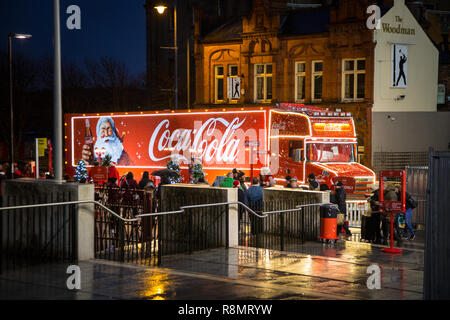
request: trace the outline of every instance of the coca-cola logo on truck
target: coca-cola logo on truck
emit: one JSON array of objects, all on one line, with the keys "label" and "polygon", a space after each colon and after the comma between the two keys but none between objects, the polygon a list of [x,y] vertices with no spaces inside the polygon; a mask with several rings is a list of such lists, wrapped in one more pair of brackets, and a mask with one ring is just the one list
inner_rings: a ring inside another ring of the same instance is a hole
[{"label": "coca-cola logo on truck", "polygon": [[[240,121],[239,118],[235,118],[230,122],[222,118],[210,118],[198,129],[178,129],[170,130],[170,121],[167,119],[160,122],[155,129],[151,137],[148,150],[150,159],[154,161],[159,161],[171,158],[171,154],[161,156],[160,153],[167,154],[167,151],[175,151],[176,154],[180,154],[180,159],[184,160],[188,160],[184,155],[188,152],[196,154],[201,158],[208,162],[214,159],[217,162],[233,162],[238,155],[239,151],[238,147],[241,140],[233,137],[235,133],[236,129],[240,128],[246,119]],[[224,132],[219,129],[220,126],[224,127]],[[155,156],[155,151],[159,152]]]}]

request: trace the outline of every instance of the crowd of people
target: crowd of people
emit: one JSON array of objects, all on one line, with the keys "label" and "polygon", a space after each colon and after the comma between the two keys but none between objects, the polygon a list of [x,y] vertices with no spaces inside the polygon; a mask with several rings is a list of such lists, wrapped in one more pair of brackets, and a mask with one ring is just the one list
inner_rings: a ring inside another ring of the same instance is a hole
[{"label": "crowd of people", "polygon": [[[14,165],[14,179],[26,177],[32,178],[36,177],[33,169],[32,162],[18,162],[20,163],[15,162]],[[11,169],[11,165],[9,162],[5,162],[0,164],[0,177],[2,177],[5,179],[11,179],[12,175]],[[40,174],[44,177],[46,175]]]},{"label": "crowd of people", "polygon": [[[368,199],[370,206],[370,216],[367,217],[367,222],[365,227],[366,239],[377,244],[382,244],[387,245],[390,237],[390,233],[391,215],[385,210],[383,210],[383,206],[380,200],[380,192],[378,188],[377,190],[374,190],[373,195]],[[402,241],[402,238],[413,240],[415,239],[415,233],[412,224],[412,210],[417,206],[417,202],[409,193],[405,191],[405,205],[406,209],[404,213],[405,221],[405,227],[402,233],[400,230],[399,221],[401,214],[395,214],[393,223],[394,225],[394,231],[393,238],[398,241]],[[401,185],[394,184],[385,179],[383,182],[383,201],[401,201],[402,194]]]},{"label": "crowd of people", "polygon": [[[224,177],[218,177],[212,186],[238,189],[238,201],[257,211],[262,210],[263,189],[276,186],[274,177],[268,168],[262,168],[259,177],[253,177],[251,182],[249,177],[246,177],[244,172],[235,168]],[[390,215],[382,210],[382,203],[380,203],[379,191],[377,188],[368,200],[370,207],[369,213],[367,214],[363,232],[364,239],[377,244],[387,244],[390,236]],[[172,183],[167,177],[162,177],[158,185],[151,179],[148,171],[144,172],[139,182],[135,180],[132,171],[121,177],[114,166],[110,166],[108,172],[108,187],[114,187],[131,189],[150,190],[155,191],[156,199],[161,196],[161,186]],[[347,214],[346,193],[342,183],[338,182],[330,187],[326,184],[320,184],[312,172],[307,179],[307,186],[299,186],[297,177],[286,176],[284,188],[300,188],[317,191],[325,191],[330,192],[330,202],[337,205],[339,212],[344,215],[344,221]],[[406,209],[403,216],[396,214],[394,218],[394,238],[399,242],[403,237],[414,241],[415,235],[412,225],[412,211],[417,205],[417,201],[406,191]],[[385,181],[383,181],[383,199],[387,201],[401,201],[401,187]],[[14,178],[35,177],[30,163],[15,163]],[[8,162],[0,164],[0,200],[2,195],[1,188],[1,180],[10,179],[12,174]],[[347,237],[352,234],[345,222],[343,228]],[[210,184],[202,177],[194,183],[208,185]],[[399,217],[403,218],[405,226],[402,233],[400,230]],[[66,174],[65,179],[71,181],[70,177]],[[339,236],[342,227],[337,227]],[[46,178],[51,179],[49,174]]]}]

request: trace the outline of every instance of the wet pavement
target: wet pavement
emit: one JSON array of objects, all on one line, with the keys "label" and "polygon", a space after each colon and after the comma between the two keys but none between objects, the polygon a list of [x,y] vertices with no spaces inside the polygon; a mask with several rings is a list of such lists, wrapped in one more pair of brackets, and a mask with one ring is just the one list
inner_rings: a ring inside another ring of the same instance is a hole
[{"label": "wet pavement", "polygon": [[[81,290],[69,290],[66,285],[68,264],[41,265],[7,272],[0,275],[0,299],[177,299],[215,300],[256,299],[290,300],[309,299],[378,299],[387,300],[410,299],[422,299],[423,268],[424,258],[419,241],[416,248],[407,248],[402,254],[394,255],[382,253],[381,246],[375,246],[357,241],[339,241],[333,245],[311,242],[295,247],[296,252],[289,252],[289,246],[283,251],[239,247],[237,248],[208,250],[187,255],[164,256],[160,267],[151,267],[133,264],[124,264],[103,260],[93,260],[79,263],[81,271]],[[366,282],[369,276],[366,269],[373,264],[380,266],[380,279],[381,289],[368,289]]]}]

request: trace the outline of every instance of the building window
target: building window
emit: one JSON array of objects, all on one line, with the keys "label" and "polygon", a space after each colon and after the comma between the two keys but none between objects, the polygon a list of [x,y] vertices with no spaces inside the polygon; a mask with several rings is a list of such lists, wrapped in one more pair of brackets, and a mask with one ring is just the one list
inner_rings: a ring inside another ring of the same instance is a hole
[{"label": "building window", "polygon": [[215,103],[219,103],[223,102],[224,98],[224,70],[223,66],[219,65],[215,67]]},{"label": "building window", "polygon": [[[228,78],[237,78],[238,76],[238,66],[236,65],[229,65],[228,68]],[[233,102],[237,102],[238,99],[233,99],[232,96],[227,98]],[[234,90],[234,88],[231,88],[231,90]],[[229,79],[228,81],[230,81]]]},{"label": "building window", "polygon": [[255,101],[260,102],[270,102],[272,99],[272,64],[255,64]]},{"label": "building window", "polygon": [[229,77],[237,77],[238,75],[238,66],[236,65],[229,65]]},{"label": "building window", "polygon": [[295,100],[298,102],[303,102],[305,99],[305,89],[306,67],[306,63],[304,62],[296,62],[295,65]]},{"label": "building window", "polygon": [[303,140],[290,140],[289,143],[289,156],[293,161],[298,162],[304,161],[304,156],[303,158],[304,147]]},{"label": "building window", "polygon": [[365,59],[343,59],[343,81],[342,79],[343,86],[343,100],[352,101],[365,99]]},{"label": "building window", "polygon": [[322,100],[322,93],[323,71],[323,61],[313,61],[312,64],[312,100],[314,101],[318,101]]}]

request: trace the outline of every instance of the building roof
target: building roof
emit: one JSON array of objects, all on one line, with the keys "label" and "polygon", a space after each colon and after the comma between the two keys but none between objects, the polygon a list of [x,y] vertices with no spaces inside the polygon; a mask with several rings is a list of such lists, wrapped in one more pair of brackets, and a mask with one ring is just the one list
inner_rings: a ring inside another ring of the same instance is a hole
[{"label": "building roof", "polygon": [[319,7],[321,8],[311,8],[291,11],[290,13],[281,20],[281,33],[286,35],[307,34],[311,34],[328,32],[328,26],[330,22],[330,12],[328,8]]},{"label": "building roof", "polygon": [[[295,35],[312,34],[328,32],[328,25],[330,22],[330,12],[328,8],[319,7],[321,8],[312,8],[292,10],[281,18],[280,27],[281,34],[286,35]],[[243,30],[241,17],[230,20],[204,36],[203,41],[212,43],[221,42],[241,40],[241,35]]]},{"label": "building roof", "polygon": [[220,26],[211,32],[206,35],[203,39],[204,42],[222,42],[236,40],[241,40],[241,33],[243,32],[242,23],[242,18],[236,18],[231,20]]}]

